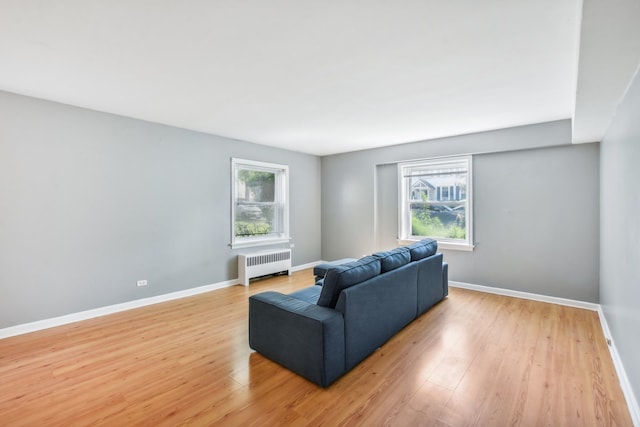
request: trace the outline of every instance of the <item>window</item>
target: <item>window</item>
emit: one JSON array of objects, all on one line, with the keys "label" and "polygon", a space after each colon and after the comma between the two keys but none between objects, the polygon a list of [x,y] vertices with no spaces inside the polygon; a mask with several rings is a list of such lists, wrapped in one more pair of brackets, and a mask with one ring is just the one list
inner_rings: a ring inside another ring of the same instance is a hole
[{"label": "window", "polygon": [[448,200],[449,200],[449,188],[447,187],[443,187],[441,192],[442,196],[441,200],[445,201]]},{"label": "window", "polygon": [[400,192],[399,237],[401,241],[410,241],[428,237],[437,239],[441,248],[450,249],[473,250],[472,231],[472,160],[470,156],[463,156],[402,163],[398,165]]},{"label": "window", "polygon": [[288,172],[288,166],[240,159],[232,159],[232,239],[231,246],[235,248],[289,242]]}]

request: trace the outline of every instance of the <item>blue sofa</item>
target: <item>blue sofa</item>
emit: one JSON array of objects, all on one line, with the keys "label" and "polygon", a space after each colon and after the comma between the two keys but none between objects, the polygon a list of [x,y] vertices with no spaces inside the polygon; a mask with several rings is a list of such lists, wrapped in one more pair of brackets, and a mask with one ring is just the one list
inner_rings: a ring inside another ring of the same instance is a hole
[{"label": "blue sofa", "polygon": [[408,324],[448,295],[448,267],[441,254],[437,252],[437,241],[427,238],[409,246],[375,254],[329,269],[320,284],[288,294],[270,291],[257,294],[249,298],[249,341],[250,347],[275,362],[325,388],[354,367]]}]

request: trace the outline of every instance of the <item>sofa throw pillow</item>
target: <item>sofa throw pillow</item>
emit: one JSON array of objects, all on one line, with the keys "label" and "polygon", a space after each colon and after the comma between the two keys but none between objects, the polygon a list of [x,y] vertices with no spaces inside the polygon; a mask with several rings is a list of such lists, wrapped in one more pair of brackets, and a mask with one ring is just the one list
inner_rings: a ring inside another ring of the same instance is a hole
[{"label": "sofa throw pillow", "polygon": [[335,308],[339,295],[342,290],[371,278],[379,274],[381,270],[380,265],[380,260],[372,256],[367,256],[358,260],[337,266],[328,270],[325,276],[320,296],[317,303],[320,306]]},{"label": "sofa throw pillow", "polygon": [[411,258],[412,261],[416,261],[433,255],[437,252],[437,241],[434,239],[427,238],[408,246],[410,250]]},{"label": "sofa throw pillow", "polygon": [[389,251],[375,253],[373,256],[380,259],[381,263],[381,271],[382,273],[393,270],[404,265],[408,264],[411,260],[411,255],[409,247],[400,247]]}]

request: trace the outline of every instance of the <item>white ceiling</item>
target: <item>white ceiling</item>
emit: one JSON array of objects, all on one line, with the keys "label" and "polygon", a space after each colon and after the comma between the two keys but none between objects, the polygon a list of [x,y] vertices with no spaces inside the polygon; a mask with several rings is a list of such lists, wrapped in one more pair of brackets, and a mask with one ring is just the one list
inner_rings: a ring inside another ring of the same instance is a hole
[{"label": "white ceiling", "polygon": [[232,138],[321,155],[573,117],[575,103],[582,0],[419,0],[410,1],[354,0],[326,1],[283,0],[268,1],[246,0],[175,1],[161,0],[95,1],[83,0],[0,0],[0,90],[17,93]]}]

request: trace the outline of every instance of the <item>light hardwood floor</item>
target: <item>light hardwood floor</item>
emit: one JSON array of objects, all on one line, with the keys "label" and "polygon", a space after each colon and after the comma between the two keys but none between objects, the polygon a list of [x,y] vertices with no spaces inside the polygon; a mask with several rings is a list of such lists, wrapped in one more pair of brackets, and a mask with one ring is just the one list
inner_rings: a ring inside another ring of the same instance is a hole
[{"label": "light hardwood floor", "polygon": [[595,312],[458,289],[450,289],[450,296],[404,329],[377,351],[326,390],[318,387],[249,350],[247,334],[247,297],[253,293],[273,289],[287,292],[307,286],[313,282],[310,270],[254,282],[247,288],[238,286],[25,335],[0,340],[0,426],[143,425],[290,425],[499,426],[632,426],[632,422]]}]

